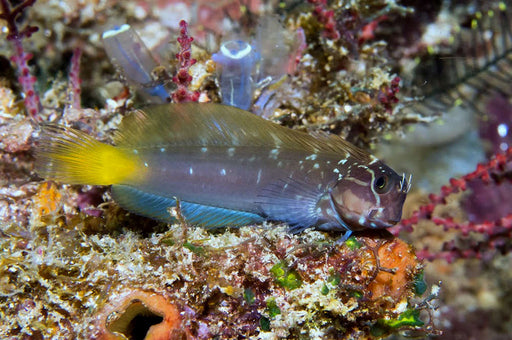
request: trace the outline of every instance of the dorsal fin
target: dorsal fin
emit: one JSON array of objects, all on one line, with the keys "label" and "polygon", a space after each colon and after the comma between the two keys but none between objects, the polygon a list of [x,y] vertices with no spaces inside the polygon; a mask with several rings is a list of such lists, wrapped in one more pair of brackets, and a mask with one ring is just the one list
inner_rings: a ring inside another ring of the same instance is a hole
[{"label": "dorsal fin", "polygon": [[169,145],[220,146],[260,146],[277,147],[285,149],[298,149],[313,153],[334,153],[344,157],[349,154],[363,161],[369,161],[370,154],[347,142],[338,136],[330,135],[316,138],[306,133],[290,129],[271,122],[251,113],[234,107],[216,104],[181,103],[183,104],[166,104],[149,107],[135,112],[123,120],[116,138],[116,144],[121,147],[152,147]]}]

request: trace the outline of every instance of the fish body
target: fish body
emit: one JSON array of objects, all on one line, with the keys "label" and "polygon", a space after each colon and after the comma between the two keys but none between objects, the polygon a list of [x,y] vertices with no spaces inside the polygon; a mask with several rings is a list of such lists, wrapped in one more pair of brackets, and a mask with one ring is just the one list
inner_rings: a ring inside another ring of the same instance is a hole
[{"label": "fish body", "polygon": [[205,227],[238,226],[270,220],[287,222],[295,232],[310,227],[351,231],[360,229],[390,227],[399,221],[408,186],[405,180],[378,159],[336,136],[323,135],[315,136],[283,127],[237,108],[215,104],[184,103],[160,105],[138,111],[123,120],[113,146],[100,143],[79,131],[53,127],[44,128],[36,165],[41,176],[69,183],[81,184],[112,185],[113,197],[120,205],[133,212],[164,221],[173,221],[168,211],[179,200],[183,215],[189,223]]}]

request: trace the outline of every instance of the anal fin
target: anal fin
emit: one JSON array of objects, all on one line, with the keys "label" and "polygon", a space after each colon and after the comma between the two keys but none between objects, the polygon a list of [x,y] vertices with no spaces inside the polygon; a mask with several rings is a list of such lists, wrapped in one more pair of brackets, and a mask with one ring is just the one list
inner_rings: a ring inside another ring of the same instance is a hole
[{"label": "anal fin", "polygon": [[122,207],[127,210],[136,214],[144,216],[164,222],[168,223],[172,223],[176,221],[170,214],[168,209],[176,205],[175,199],[149,193],[144,192],[130,186],[122,185],[112,185],[112,195],[115,201]]},{"label": "anal fin", "polygon": [[[218,207],[203,205],[180,200],[181,213],[189,224],[206,228],[214,228],[228,226],[242,226],[250,224],[263,222],[264,218],[257,214]],[[137,214],[141,215],[169,223],[175,222],[168,211],[169,208],[176,206],[176,199],[145,192],[130,186],[122,185],[116,185],[112,187],[112,192],[114,199],[124,208]]]}]

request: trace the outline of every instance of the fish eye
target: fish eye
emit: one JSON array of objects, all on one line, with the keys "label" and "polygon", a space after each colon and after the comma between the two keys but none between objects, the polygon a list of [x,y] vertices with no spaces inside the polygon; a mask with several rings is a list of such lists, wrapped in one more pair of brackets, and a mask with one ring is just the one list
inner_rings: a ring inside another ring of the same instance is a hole
[{"label": "fish eye", "polygon": [[389,184],[389,177],[386,175],[381,175],[374,180],[374,188],[377,193],[382,194],[388,192],[391,186]]}]

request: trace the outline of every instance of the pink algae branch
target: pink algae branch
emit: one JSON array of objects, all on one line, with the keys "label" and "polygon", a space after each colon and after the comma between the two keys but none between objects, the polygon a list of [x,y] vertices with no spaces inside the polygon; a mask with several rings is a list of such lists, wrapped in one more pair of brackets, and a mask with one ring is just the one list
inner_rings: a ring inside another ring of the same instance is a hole
[{"label": "pink algae branch", "polygon": [[81,109],[81,89],[80,68],[80,61],[82,54],[81,48],[77,47],[73,52],[70,68],[69,75],[69,97],[68,108]]},{"label": "pink algae branch", "polygon": [[38,114],[41,109],[40,99],[34,87],[36,82],[36,78],[30,74],[28,62],[32,57],[32,54],[25,52],[23,48],[22,39],[30,37],[34,32],[38,31],[38,27],[26,25],[23,29],[19,30],[16,20],[19,15],[28,7],[32,6],[36,0],[27,0],[22,2],[12,9],[8,0],[0,0],[1,10],[0,19],[6,21],[8,30],[7,40],[11,41],[14,46],[14,54],[11,60],[16,63],[18,70],[18,80],[22,87],[24,95],[24,102],[28,113],[33,119],[38,120]]},{"label": "pink algae branch", "polygon": [[191,44],[194,39],[188,33],[188,25],[185,20],[181,20],[179,24],[180,28],[180,35],[177,39],[180,46],[180,51],[176,55],[180,66],[176,74],[173,78],[173,82],[177,84],[178,88],[171,94],[172,101],[177,103],[184,102],[197,101],[199,98],[199,91],[190,91],[188,87],[192,81],[192,77],[189,73],[190,67],[196,63],[196,59],[191,58]]},{"label": "pink algae branch", "polygon": [[[445,230],[460,230],[463,236],[467,236],[471,232],[485,235],[485,241],[475,242],[465,249],[458,246],[455,241],[444,242],[441,252],[431,252],[427,247],[417,252],[418,258],[431,260],[442,258],[451,263],[458,258],[481,258],[486,251],[493,250],[510,251],[510,244],[506,242],[512,237],[512,214],[508,214],[493,221],[485,221],[477,223],[472,222],[458,223],[451,217],[434,216],[434,211],[437,206],[445,204],[448,196],[452,194],[467,190],[471,182],[481,180],[485,185],[497,187],[506,180],[512,182],[512,149],[510,146],[505,152],[498,154],[487,163],[478,165],[476,170],[458,179],[451,179],[450,184],[442,187],[440,195],[429,194],[430,203],[422,206],[409,218],[405,219],[391,231],[396,235],[402,230],[409,231],[422,220],[428,220],[439,226],[443,226]],[[511,202],[502,202],[507,205]]]},{"label": "pink algae branch", "polygon": [[400,89],[400,83],[401,79],[396,75],[391,81],[389,86],[383,86],[379,91],[377,95],[378,102],[379,101],[387,112],[391,114],[393,109],[393,105],[399,102],[397,95]]},{"label": "pink algae branch", "polygon": [[308,2],[314,5],[314,9],[313,13],[319,22],[324,25],[324,30],[323,34],[326,38],[330,39],[335,40],[339,39],[341,35],[337,28],[337,25],[334,16],[334,10],[326,10],[327,4],[327,0],[308,0]]}]

